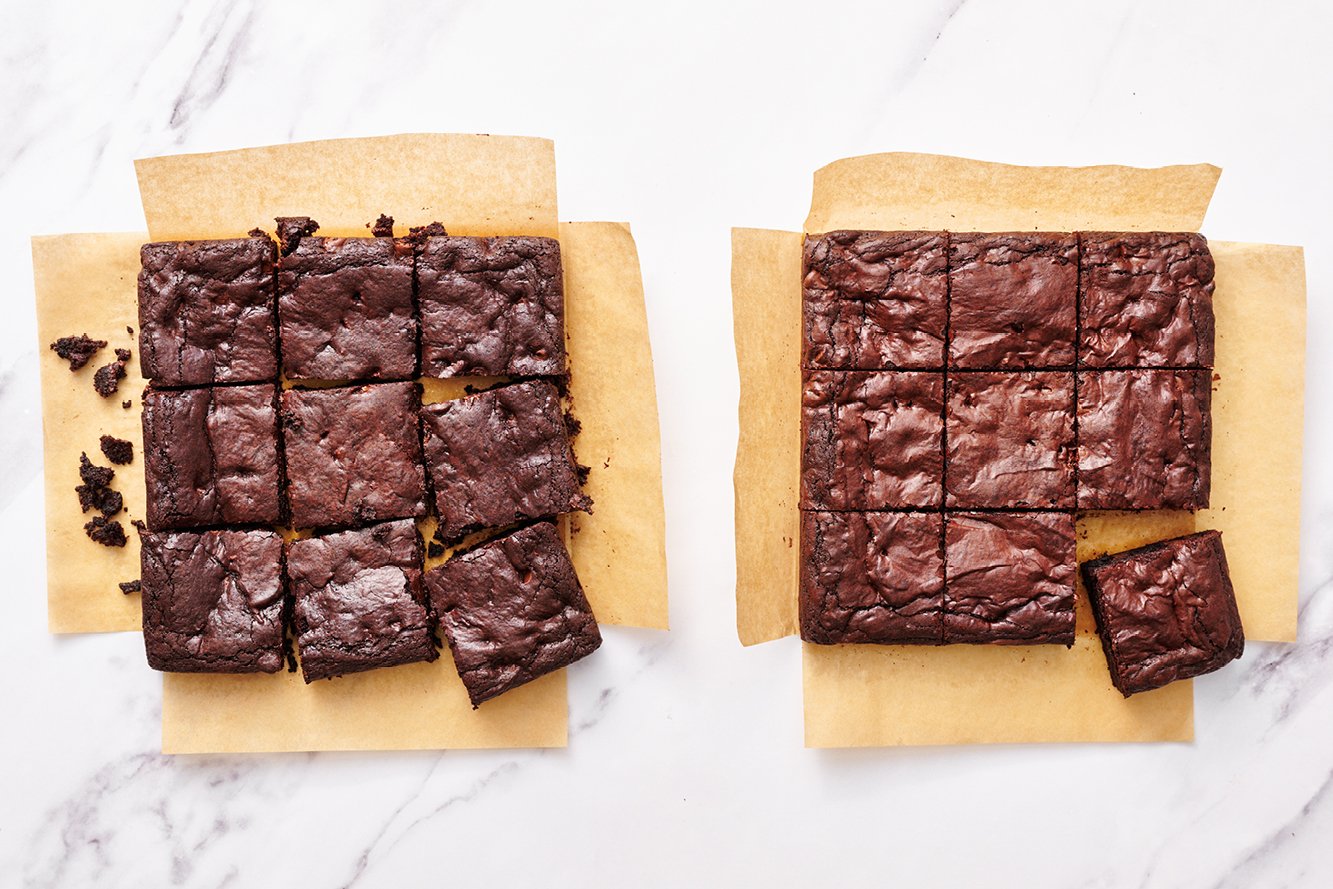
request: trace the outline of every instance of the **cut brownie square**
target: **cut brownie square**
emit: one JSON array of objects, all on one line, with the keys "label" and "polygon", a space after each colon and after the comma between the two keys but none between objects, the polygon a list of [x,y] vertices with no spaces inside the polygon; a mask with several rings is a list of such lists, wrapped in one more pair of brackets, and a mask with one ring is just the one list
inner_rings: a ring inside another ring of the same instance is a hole
[{"label": "cut brownie square", "polygon": [[990,508],[1072,509],[1075,505],[1074,374],[1069,372],[959,372],[948,375],[945,481],[946,507],[967,509]]},{"label": "cut brownie square", "polygon": [[275,246],[267,236],[228,240],[150,243],[141,247],[142,270],[138,279],[138,302],[140,362],[143,375],[159,386],[190,386],[275,380],[278,375],[274,280]]},{"label": "cut brownie square", "polygon": [[997,513],[946,513],[945,547],[946,573],[944,632],[945,643],[1058,644],[1073,645],[1075,630],[1075,523],[1073,513]]},{"label": "cut brownie square", "polygon": [[801,507],[806,509],[863,510],[940,506],[943,497],[942,414],[945,375],[938,372],[890,371],[875,372],[807,371],[803,396],[802,427],[803,446]]},{"label": "cut brownie square", "polygon": [[1112,233],[1089,232],[1081,234],[1081,329],[1080,364],[1093,367],[1212,367],[1214,359],[1214,263],[1205,238],[1195,233],[1128,232]]},{"label": "cut brownie square", "polygon": [[1084,509],[1199,509],[1208,507],[1210,493],[1211,441],[1211,373],[1206,370],[1140,370],[1079,372],[1078,412],[1079,426],[1079,478],[1078,507]]},{"label": "cut brownie square", "polygon": [[383,667],[433,660],[438,656],[421,585],[422,567],[421,540],[413,520],[406,519],[294,541],[288,545],[287,570],[293,596],[296,637],[305,682]]},{"label": "cut brownie square", "polygon": [[583,495],[556,388],[547,382],[529,382],[501,387],[452,401],[424,406],[421,410],[425,455],[434,493],[441,540],[456,541],[473,530],[590,509],[591,501]]},{"label": "cut brownie square", "polygon": [[176,529],[227,524],[273,524],[283,520],[275,385],[265,384],[178,390],[147,389],[143,402],[144,467],[147,491],[146,521],[150,530]]},{"label": "cut brownie square", "polygon": [[455,556],[426,575],[426,586],[434,612],[451,649],[457,669],[474,707],[507,691],[577,661],[597,649],[601,643],[600,631],[554,523],[537,522]]},{"label": "cut brownie square", "polygon": [[564,303],[562,266],[559,241],[541,237],[420,237],[417,267],[421,320],[422,373],[436,378],[472,375],[555,376],[565,373]]},{"label": "cut brownie square", "polygon": [[1075,234],[1037,233],[951,233],[950,238],[949,280],[950,296],[950,366],[981,369],[1012,368],[1069,367],[1074,366],[1077,316],[1078,248]]},{"label": "cut brownie square", "polygon": [[280,671],[284,661],[284,587],[282,577],[282,539],[271,531],[210,530],[199,532],[140,532],[143,635],[149,666],[160,671],[235,673]]},{"label": "cut brownie square", "polygon": [[280,396],[285,445],[288,495],[293,526],[300,528],[344,527],[426,514],[425,482],[417,420],[420,388],[412,381],[366,385],[352,388],[288,389]]},{"label": "cut brownie square", "polygon": [[803,366],[821,369],[937,369],[943,367],[947,303],[947,234],[942,232],[885,232],[839,231],[806,237],[804,247],[803,324]]},{"label": "cut brownie square", "polygon": [[1183,679],[1206,674],[1241,656],[1244,648],[1244,635],[1219,531],[1205,531],[1085,562],[1082,568],[1114,686],[1126,697]]},{"label": "cut brownie square", "polygon": [[937,513],[834,512],[805,511],[801,513],[800,636],[811,643],[943,643],[944,596],[942,517]]},{"label": "cut brownie square", "polygon": [[289,378],[299,380],[406,380],[416,375],[417,324],[413,306],[413,257],[410,243],[387,238],[344,238],[302,237],[293,252],[283,257],[278,276],[278,303],[283,371]]}]

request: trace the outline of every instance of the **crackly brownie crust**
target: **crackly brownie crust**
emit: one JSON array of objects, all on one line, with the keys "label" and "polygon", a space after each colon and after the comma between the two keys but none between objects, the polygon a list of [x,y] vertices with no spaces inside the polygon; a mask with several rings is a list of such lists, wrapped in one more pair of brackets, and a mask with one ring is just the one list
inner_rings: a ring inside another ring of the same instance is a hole
[{"label": "crackly brownie crust", "polygon": [[554,523],[540,522],[492,540],[456,556],[426,574],[425,584],[433,607],[473,706],[587,656],[601,645],[600,631]]}]

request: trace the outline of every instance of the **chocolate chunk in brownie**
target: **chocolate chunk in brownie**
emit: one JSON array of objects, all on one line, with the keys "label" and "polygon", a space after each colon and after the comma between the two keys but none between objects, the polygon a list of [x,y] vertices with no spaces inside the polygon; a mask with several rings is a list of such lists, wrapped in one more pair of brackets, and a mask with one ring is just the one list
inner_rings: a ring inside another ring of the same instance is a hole
[{"label": "chocolate chunk in brownie", "polygon": [[133,445],[130,441],[103,434],[99,437],[100,449],[110,462],[117,465],[123,465],[131,463],[133,459]]},{"label": "chocolate chunk in brownie", "polygon": [[124,582],[120,582],[118,586],[122,593],[126,595],[137,592],[141,592],[142,586],[140,578],[135,580]]},{"label": "chocolate chunk in brownie", "polygon": [[59,338],[54,342],[50,344],[50,349],[56,352],[59,358],[68,361],[71,372],[79,369],[86,365],[93,355],[108,344],[105,340],[96,340],[89,338],[86,333],[76,336],[68,336]]},{"label": "chocolate chunk in brownie", "polygon": [[394,218],[381,213],[373,224],[369,224],[373,237],[392,238],[393,234]]},{"label": "chocolate chunk in brownie", "polygon": [[108,547],[125,547],[127,540],[126,535],[123,527],[119,521],[110,520],[103,515],[97,515],[84,525],[85,534],[95,542]]},{"label": "chocolate chunk in brownie", "polygon": [[286,256],[296,250],[303,238],[314,235],[319,229],[319,223],[307,216],[294,216],[292,217],[275,217],[276,233],[282,255]]},{"label": "chocolate chunk in brownie", "polygon": [[93,387],[98,394],[104,398],[110,397],[118,391],[119,381],[126,376],[125,361],[118,360],[98,368],[94,375]]}]

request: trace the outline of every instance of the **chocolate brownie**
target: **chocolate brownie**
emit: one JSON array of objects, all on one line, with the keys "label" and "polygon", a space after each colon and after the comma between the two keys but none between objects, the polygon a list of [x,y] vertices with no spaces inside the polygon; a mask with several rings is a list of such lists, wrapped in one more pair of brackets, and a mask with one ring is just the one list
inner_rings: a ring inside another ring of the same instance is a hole
[{"label": "chocolate brownie", "polygon": [[1093,367],[1211,367],[1214,359],[1214,263],[1204,236],[1192,233],[1130,232],[1108,233],[1086,232],[1081,234],[1081,331],[1080,364]]},{"label": "chocolate brownie", "polygon": [[1079,476],[1078,507],[1085,509],[1201,509],[1209,505],[1211,468],[1211,378],[1208,370],[1141,370],[1080,372],[1078,398],[1079,442],[1078,448]]},{"label": "chocolate brownie", "polygon": [[76,371],[85,366],[94,354],[107,345],[107,341],[90,339],[86,333],[81,335],[62,337],[50,344],[50,348],[62,359],[68,361],[70,372]]},{"label": "chocolate brownie", "polygon": [[80,475],[81,483],[75,489],[83,513],[94,509],[109,517],[119,513],[123,507],[123,496],[118,492],[109,488],[115,471],[108,467],[100,467],[91,463],[86,454],[82,453],[80,459]]},{"label": "chocolate brownie", "polygon": [[421,542],[414,521],[406,519],[294,541],[288,545],[287,570],[294,602],[295,632],[305,682],[388,666],[433,660],[438,656],[421,585]]},{"label": "chocolate brownie", "polygon": [[123,527],[119,521],[109,520],[105,515],[96,515],[84,525],[85,534],[96,543],[110,547],[124,547],[128,541]]},{"label": "chocolate brownie", "polygon": [[587,656],[602,644],[599,629],[555,525],[548,521],[530,525],[461,553],[426,574],[426,586],[433,608],[474,708],[483,702]]},{"label": "chocolate brownie", "polygon": [[1114,686],[1126,697],[1183,679],[1208,673],[1243,655],[1244,637],[1220,532],[1205,531],[1085,562],[1082,568]]},{"label": "chocolate brownie", "polygon": [[[276,236],[281,249],[282,256],[287,256],[295,250],[303,238],[314,235],[320,227],[318,222],[307,216],[293,216],[291,217],[275,217],[276,231]],[[251,232],[252,236],[263,236],[263,231],[257,229]]]},{"label": "chocolate brownie", "polygon": [[100,367],[95,371],[93,383],[94,389],[101,397],[106,398],[110,397],[118,391],[119,383],[126,375],[126,364],[129,359],[128,350],[117,349],[117,360]]},{"label": "chocolate brownie", "polygon": [[945,476],[946,507],[967,509],[982,508],[1011,509],[1017,508],[1072,509],[1075,505],[1074,374],[1069,372],[1029,371],[1021,372],[950,372],[947,384],[947,404]]},{"label": "chocolate brownie", "polygon": [[102,452],[112,464],[123,465],[131,463],[133,458],[133,444],[129,441],[105,434],[100,436],[99,443]]},{"label": "chocolate brownie", "polygon": [[851,510],[923,507],[938,507],[943,500],[942,413],[945,375],[937,372],[895,371],[806,371],[803,397],[802,430],[803,443],[801,507],[806,509]]},{"label": "chocolate brownie", "polygon": [[883,232],[839,231],[807,236],[804,243],[803,318],[803,367],[824,369],[934,369],[944,367],[947,290],[947,234],[942,232]]},{"label": "chocolate brownie", "polygon": [[1075,629],[1075,521],[1072,513],[995,513],[948,513],[945,517],[945,594],[944,637],[946,643],[1073,644]]},{"label": "chocolate brownie", "polygon": [[135,580],[124,582],[120,582],[118,586],[122,593],[126,595],[137,592],[141,592],[142,585],[140,578]]},{"label": "chocolate brownie", "polygon": [[944,592],[942,516],[938,513],[841,512],[806,511],[801,513],[800,636],[811,643],[914,643],[941,644],[944,640]]},{"label": "chocolate brownie", "polygon": [[227,383],[271,381],[277,378],[277,344],[274,311],[274,243],[265,236],[228,240],[150,243],[141,248],[142,270],[138,278],[140,356],[143,375],[159,386],[193,386]]},{"label": "chocolate brownie", "polygon": [[150,531],[230,524],[272,524],[282,520],[275,385],[266,384],[177,390],[146,390],[143,405],[144,469],[147,488],[146,521]]},{"label": "chocolate brownie", "polygon": [[413,306],[413,260],[411,244],[386,238],[342,238],[302,237],[291,254],[283,256],[278,275],[278,306],[283,370],[288,378],[299,380],[401,380],[415,377],[417,329]]},{"label": "chocolate brownie", "polygon": [[476,528],[505,526],[523,520],[542,518],[577,510],[590,510],[591,500],[581,493],[580,482],[564,422],[558,392],[552,384],[538,381],[509,385],[451,401],[424,406],[421,411],[426,462],[433,487],[441,540],[452,543]]},{"label": "chocolate brownie", "polygon": [[425,481],[417,419],[419,388],[412,381],[366,385],[352,388],[288,389],[281,395],[288,491],[293,526],[301,528],[350,526],[426,514]]},{"label": "chocolate brownie", "polygon": [[141,532],[141,577],[143,634],[149,666],[160,671],[219,673],[278,672],[284,663],[284,589],[282,579],[282,539],[271,531],[211,530],[200,532]]},{"label": "chocolate brownie", "polygon": [[1072,367],[1075,361],[1078,269],[1078,243],[1075,234],[1037,233],[951,233],[949,248],[949,339],[950,365],[963,368],[1015,368]]},{"label": "chocolate brownie", "polygon": [[367,223],[374,237],[391,238],[393,237],[394,218],[385,214],[380,214],[374,223]]},{"label": "chocolate brownie", "polygon": [[565,357],[563,275],[559,242],[547,237],[418,237],[417,260],[421,330],[422,374],[437,377],[476,375],[499,376],[553,376],[565,373]]}]

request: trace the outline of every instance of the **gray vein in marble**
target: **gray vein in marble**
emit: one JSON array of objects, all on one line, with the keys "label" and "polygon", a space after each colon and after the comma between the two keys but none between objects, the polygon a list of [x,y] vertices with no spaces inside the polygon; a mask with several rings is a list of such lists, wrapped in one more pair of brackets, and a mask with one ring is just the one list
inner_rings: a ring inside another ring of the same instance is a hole
[{"label": "gray vein in marble", "polygon": [[1294,840],[1311,815],[1327,803],[1333,789],[1333,771],[1329,771],[1319,786],[1296,813],[1267,835],[1264,840],[1255,847],[1238,862],[1229,868],[1227,873],[1213,885],[1213,889],[1252,889],[1256,886],[1272,884],[1255,879],[1267,875],[1267,863],[1273,855]]},{"label": "gray vein in marble", "polygon": [[178,143],[183,143],[191,116],[207,111],[226,89],[228,78],[238,54],[251,34],[257,14],[257,5],[253,2],[243,4],[221,4],[210,18],[212,30],[173,104],[168,126],[177,133]]}]

